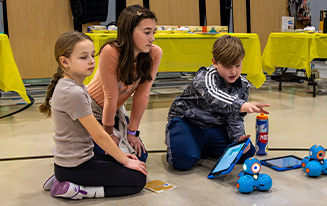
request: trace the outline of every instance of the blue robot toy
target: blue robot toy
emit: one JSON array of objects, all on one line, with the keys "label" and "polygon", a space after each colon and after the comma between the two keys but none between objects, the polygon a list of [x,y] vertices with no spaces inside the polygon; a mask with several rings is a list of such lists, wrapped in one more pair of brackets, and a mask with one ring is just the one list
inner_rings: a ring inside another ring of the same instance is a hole
[{"label": "blue robot toy", "polygon": [[307,156],[302,159],[302,167],[308,176],[313,177],[317,177],[321,175],[322,174],[327,174],[327,160],[322,159],[325,157],[325,149],[320,145],[314,145],[310,148],[309,153],[310,156]]},{"label": "blue robot toy", "polygon": [[243,170],[239,173],[238,177],[237,186],[238,190],[242,193],[249,193],[253,191],[256,188],[261,191],[265,191],[270,189],[272,186],[272,180],[270,176],[266,174],[259,174],[259,173],[261,169],[261,164],[259,160],[255,158],[251,157],[246,160],[245,161],[243,165]]}]

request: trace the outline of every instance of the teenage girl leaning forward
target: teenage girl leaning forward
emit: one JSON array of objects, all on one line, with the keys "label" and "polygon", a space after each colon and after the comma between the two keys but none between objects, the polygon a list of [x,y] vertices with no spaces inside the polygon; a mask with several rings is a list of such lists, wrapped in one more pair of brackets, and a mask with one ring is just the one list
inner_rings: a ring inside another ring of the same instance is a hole
[{"label": "teenage girl leaning forward", "polygon": [[[85,34],[74,31],[69,31],[60,36],[55,45],[55,57],[59,66],[48,88],[45,102],[39,107],[41,112],[48,116],[53,118],[53,126],[55,134],[53,138],[55,145],[52,149],[54,156],[54,165],[55,177],[50,178],[43,187],[46,189],[51,189],[51,195],[55,197],[61,197],[75,199],[120,196],[133,194],[142,190],[146,182],[146,178],[147,172],[145,163],[139,161],[135,155],[123,153],[117,146],[113,140],[94,117],[91,106],[91,99],[83,83],[84,79],[88,76],[92,74],[95,66],[94,54],[95,52],[92,40]],[[93,153],[93,141],[97,143],[108,155],[104,158],[99,159],[97,155]]]},{"label": "teenage girl leaning forward", "polygon": [[[133,94],[133,99],[130,120],[126,116],[127,123],[126,130],[122,132],[127,136],[128,143],[135,152],[136,156],[145,163],[147,157],[147,153],[143,144],[139,136],[140,134],[139,127],[142,116],[148,103],[150,89],[156,76],[162,55],[162,50],[157,46],[152,44],[154,41],[154,34],[156,30],[156,17],[152,12],[145,8],[138,5],[133,5],[124,9],[118,18],[117,27],[118,28],[117,39],[107,43],[100,49],[99,58],[99,64],[95,76],[87,87],[87,89],[93,101],[92,108],[96,118],[102,124],[105,130],[119,147],[121,147],[117,132],[119,130],[118,111],[129,97]],[[100,155],[105,155],[104,151],[96,146],[94,152]]]}]

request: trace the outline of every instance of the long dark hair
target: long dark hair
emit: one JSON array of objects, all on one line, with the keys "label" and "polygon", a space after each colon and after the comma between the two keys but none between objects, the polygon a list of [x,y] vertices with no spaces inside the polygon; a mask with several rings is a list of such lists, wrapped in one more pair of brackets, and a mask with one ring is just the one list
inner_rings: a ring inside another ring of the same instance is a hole
[{"label": "long dark hair", "polygon": [[[151,73],[153,65],[152,59],[149,53],[139,53],[136,60],[134,57],[134,51],[133,32],[136,26],[144,19],[148,19],[148,18],[157,20],[154,14],[148,9],[138,5],[133,5],[124,9],[121,13],[118,19],[117,26],[117,39],[113,41],[107,42],[100,50],[100,56],[101,54],[102,48],[108,44],[116,48],[120,55],[118,65],[118,80],[122,82],[126,85],[130,85],[137,81],[140,77],[140,84],[146,81],[152,81]],[[137,76],[135,76],[135,70],[134,61],[136,61],[136,68]]]},{"label": "long dark hair", "polygon": [[49,85],[47,90],[45,102],[40,105],[39,107],[39,111],[45,115],[47,117],[51,117],[51,109],[50,100],[52,97],[55,87],[59,80],[59,79],[63,78],[65,72],[65,68],[63,66],[60,61],[60,57],[63,56],[67,58],[69,58],[70,57],[75,45],[80,42],[84,40],[88,40],[92,41],[92,39],[88,36],[84,34],[77,31],[68,31],[61,35],[56,41],[54,50],[55,58],[58,64],[57,72],[53,75],[53,79]]}]

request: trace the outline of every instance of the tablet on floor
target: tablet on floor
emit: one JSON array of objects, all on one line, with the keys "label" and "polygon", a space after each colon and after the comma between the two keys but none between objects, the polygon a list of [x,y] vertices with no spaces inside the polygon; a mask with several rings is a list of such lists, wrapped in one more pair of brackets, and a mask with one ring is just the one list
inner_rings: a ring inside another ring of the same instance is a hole
[{"label": "tablet on floor", "polygon": [[277,171],[283,171],[287,170],[300,168],[302,167],[301,164],[302,158],[298,157],[294,155],[289,155],[287,156],[277,157],[269,159],[265,159],[260,161],[262,165],[269,167]]}]

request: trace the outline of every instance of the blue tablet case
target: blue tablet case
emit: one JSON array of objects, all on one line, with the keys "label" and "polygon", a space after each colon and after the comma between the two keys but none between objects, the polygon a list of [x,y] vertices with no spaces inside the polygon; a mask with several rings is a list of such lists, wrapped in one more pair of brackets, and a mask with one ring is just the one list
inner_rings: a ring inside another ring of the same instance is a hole
[{"label": "blue tablet case", "polygon": [[225,149],[224,154],[220,157],[215,165],[209,174],[208,177],[210,179],[223,175],[230,173],[235,165],[242,155],[245,149],[251,141],[250,138],[248,138],[244,140],[236,143],[231,144]]}]

